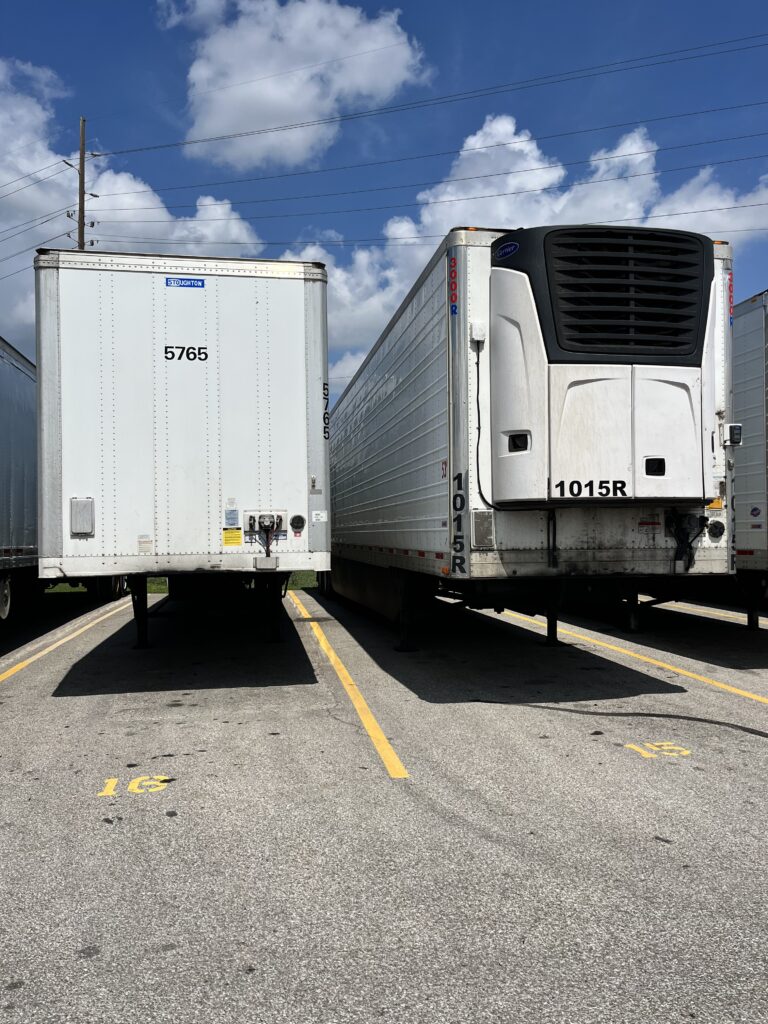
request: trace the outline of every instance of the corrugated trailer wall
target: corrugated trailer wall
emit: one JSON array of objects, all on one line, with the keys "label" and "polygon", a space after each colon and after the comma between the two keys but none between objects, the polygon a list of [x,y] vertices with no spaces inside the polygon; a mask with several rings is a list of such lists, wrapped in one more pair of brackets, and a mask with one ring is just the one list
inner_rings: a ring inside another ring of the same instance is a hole
[{"label": "corrugated trailer wall", "polygon": [[768,407],[768,395],[766,389],[766,357],[768,298],[767,291],[739,304],[734,308],[734,347],[733,370],[734,408],[735,420],[743,425],[743,443],[736,451],[735,504],[737,566],[739,570],[768,570],[768,489],[766,485],[766,411]]},{"label": "corrugated trailer wall", "polygon": [[448,562],[448,376],[445,259],[440,257],[396,315],[381,342],[370,355],[363,371],[350,387],[332,421],[331,456],[332,491],[334,503],[332,543],[339,554],[354,553],[354,557],[371,563],[392,564],[415,556],[423,560],[424,570],[439,573]]},{"label": "corrugated trailer wall", "polygon": [[36,477],[36,387],[34,365],[0,337],[0,571],[27,565],[34,565],[37,551],[36,534],[37,482]]}]

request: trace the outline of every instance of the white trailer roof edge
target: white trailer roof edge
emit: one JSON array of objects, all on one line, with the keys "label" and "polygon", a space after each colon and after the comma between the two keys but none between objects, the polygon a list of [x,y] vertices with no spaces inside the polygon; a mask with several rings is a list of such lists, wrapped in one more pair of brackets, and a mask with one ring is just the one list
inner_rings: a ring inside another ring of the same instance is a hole
[{"label": "white trailer roof edge", "polygon": [[36,381],[37,377],[36,367],[34,363],[11,344],[0,336],[0,356],[7,358],[12,363],[20,370]]},{"label": "white trailer roof edge", "polygon": [[747,312],[750,305],[756,305],[760,299],[764,306],[768,309],[768,290],[763,290],[734,304],[734,315],[738,315]]},{"label": "white trailer roof edge", "polygon": [[[514,229],[511,228],[491,228],[455,227],[450,230],[440,243],[426,266],[392,315],[375,343],[367,354],[364,360],[339,397],[334,405],[334,410],[338,408],[344,398],[377,350],[384,341],[391,329],[439,260],[450,246],[458,244],[481,244],[490,245],[494,239]],[[480,243],[479,238],[490,235],[494,237]]]},{"label": "white trailer roof edge", "polygon": [[182,273],[186,267],[190,272],[201,272],[200,262],[204,262],[207,274],[224,274],[250,276],[256,271],[256,276],[279,278],[301,278],[328,282],[325,264],[313,261],[277,260],[259,258],[191,255],[187,254],[153,254],[129,252],[100,251],[86,252],[78,250],[45,248],[38,250],[34,262],[35,269],[83,269],[92,270],[103,269],[106,264],[116,270],[131,270],[135,272],[160,272],[168,269],[168,264],[172,265],[175,272]]}]

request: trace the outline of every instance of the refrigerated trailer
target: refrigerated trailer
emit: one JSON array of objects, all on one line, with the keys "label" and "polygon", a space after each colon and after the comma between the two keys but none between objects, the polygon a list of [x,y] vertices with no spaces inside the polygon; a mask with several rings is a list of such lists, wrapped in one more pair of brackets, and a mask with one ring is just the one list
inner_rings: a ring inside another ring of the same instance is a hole
[{"label": "refrigerated trailer", "polygon": [[750,626],[758,628],[759,606],[766,593],[768,582],[768,485],[766,457],[768,405],[767,401],[766,350],[768,343],[768,290],[733,306],[734,331],[733,375],[735,416],[743,425],[743,443],[736,456],[735,507],[736,557],[738,597],[747,605]]},{"label": "refrigerated trailer", "polygon": [[4,339],[0,337],[0,624],[8,619],[20,596],[24,597],[35,588],[37,579],[36,508],[36,370],[32,363]]},{"label": "refrigerated trailer", "polygon": [[50,250],[40,250],[35,261],[38,329],[40,496],[40,573],[46,580],[120,573],[129,576],[142,644],[146,639],[146,577],[159,574],[183,582],[204,574],[265,590],[272,609],[278,608],[281,589],[291,571],[329,569],[328,403],[325,269],[322,263]]},{"label": "refrigerated trailer", "polygon": [[447,235],[334,407],[331,418],[332,512],[332,588],[398,618],[407,634],[410,611],[428,594],[452,595],[471,607],[511,607],[547,613],[551,638],[564,588],[609,586],[633,602],[647,581],[678,581],[695,576],[725,576],[733,570],[732,529],[727,513],[731,467],[728,447],[738,438],[730,422],[730,247],[687,232],[587,225],[506,230],[455,228]]}]

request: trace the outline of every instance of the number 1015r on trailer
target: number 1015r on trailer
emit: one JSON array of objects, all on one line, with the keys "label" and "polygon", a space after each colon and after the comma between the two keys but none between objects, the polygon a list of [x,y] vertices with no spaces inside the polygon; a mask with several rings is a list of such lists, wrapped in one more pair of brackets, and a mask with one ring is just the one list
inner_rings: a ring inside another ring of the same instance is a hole
[{"label": "number 1015r on trailer", "polygon": [[142,642],[145,638],[147,576],[169,575],[173,593],[210,593],[211,586],[247,586],[265,593],[268,623],[275,624],[283,584],[293,570],[327,570],[329,563],[326,276],[322,263],[41,250],[36,260],[39,370],[40,574],[46,579],[128,574]]},{"label": "number 1015r on trailer", "polygon": [[728,510],[732,464],[727,450],[739,434],[730,422],[730,247],[687,232],[585,225],[499,231],[458,227],[448,234],[334,408],[331,421],[332,509],[332,586],[337,592],[409,621],[409,609],[430,593],[456,596],[472,607],[512,607],[547,613],[552,636],[563,589],[604,588],[634,599],[645,583],[732,572],[732,532]]}]

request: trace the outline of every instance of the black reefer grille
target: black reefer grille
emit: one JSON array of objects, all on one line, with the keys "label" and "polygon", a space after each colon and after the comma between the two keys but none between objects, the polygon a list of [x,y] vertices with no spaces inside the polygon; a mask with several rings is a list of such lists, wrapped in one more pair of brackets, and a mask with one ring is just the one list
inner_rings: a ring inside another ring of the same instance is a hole
[{"label": "black reefer grille", "polygon": [[[691,233],[650,229],[581,226],[564,228],[532,229],[513,232],[494,243],[494,252],[504,256],[493,265],[529,272],[551,360],[628,362],[689,364],[700,363],[713,270],[713,244],[709,238]],[[510,254],[511,242],[519,242],[519,248]],[[542,294],[544,284],[549,295]]]}]

